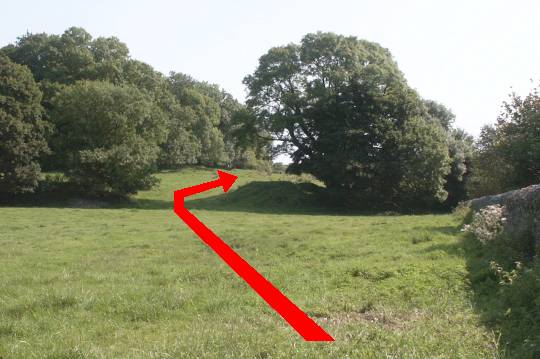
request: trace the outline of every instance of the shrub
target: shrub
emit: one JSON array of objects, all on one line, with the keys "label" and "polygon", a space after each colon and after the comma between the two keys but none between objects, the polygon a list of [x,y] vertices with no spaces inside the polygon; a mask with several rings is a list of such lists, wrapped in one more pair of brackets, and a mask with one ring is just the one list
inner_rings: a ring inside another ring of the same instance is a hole
[{"label": "shrub", "polygon": [[523,270],[523,264],[517,260],[515,263],[515,268],[510,271],[506,271],[500,264],[493,260],[490,263],[490,268],[499,280],[499,284],[504,285],[512,285],[513,282],[518,279],[520,274]]},{"label": "shrub", "polygon": [[500,236],[503,230],[506,219],[503,215],[504,213],[504,206],[496,205],[491,205],[481,209],[478,213],[474,213],[472,223],[464,225],[462,230],[468,232],[473,233],[478,240],[484,244],[494,240]]},{"label": "shrub", "polygon": [[[536,260],[527,265],[520,262],[514,262],[514,265],[506,265],[510,269],[506,269],[497,262],[492,260],[489,265],[492,273],[496,280],[483,282],[483,290],[491,296],[487,300],[490,310],[486,319],[491,323],[496,324],[497,330],[500,334],[500,345],[504,350],[507,357],[518,358],[537,358],[540,353],[540,296],[540,266]],[[487,291],[489,287],[492,291]]]}]

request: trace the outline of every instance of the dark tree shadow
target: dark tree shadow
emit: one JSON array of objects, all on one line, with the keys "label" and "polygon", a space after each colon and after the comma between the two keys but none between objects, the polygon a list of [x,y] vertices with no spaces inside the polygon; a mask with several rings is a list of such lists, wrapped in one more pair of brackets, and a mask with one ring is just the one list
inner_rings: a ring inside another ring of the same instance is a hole
[{"label": "dark tree shadow", "polygon": [[[500,284],[501,280],[490,266],[490,262],[494,260],[509,270],[512,266],[510,258],[512,257],[504,246],[491,244],[485,245],[479,242],[473,235],[466,234],[460,242],[449,244],[434,244],[422,250],[424,252],[429,252],[441,250],[453,256],[461,256],[465,257],[467,272],[467,281],[471,289],[471,301],[483,324],[495,333],[497,342],[492,344],[497,347],[498,355],[505,358],[540,358],[540,327],[537,323],[540,318],[539,310],[534,308],[535,298],[540,298],[540,277],[533,263],[529,263],[531,269],[528,276],[511,286],[504,286]],[[461,227],[434,227],[428,230],[438,231],[442,233],[458,235]]]},{"label": "dark tree shadow", "polygon": [[454,226],[420,226],[418,227],[413,228],[420,231],[422,230],[433,233],[435,232],[443,234],[450,235],[458,234],[460,229]]},{"label": "dark tree shadow", "polygon": [[[372,203],[359,204],[357,208],[343,207],[336,204],[335,198],[323,188],[312,183],[283,181],[253,181],[227,193],[222,193],[220,189],[215,189],[216,195],[202,198],[186,199],[186,208],[193,210],[279,214],[336,215],[343,216],[421,214],[433,213],[433,210],[421,210],[408,208],[390,211],[379,208],[373,208]],[[116,209],[165,210],[173,210],[173,192],[170,200],[154,199],[146,199],[134,197],[103,196],[99,197],[89,196],[85,193],[78,192],[66,186],[56,186],[53,190],[43,191],[33,194],[25,194],[7,197],[0,197],[0,206],[57,208]]]},{"label": "dark tree shadow", "polygon": [[299,214],[322,215],[350,216],[367,215],[382,215],[423,214],[434,213],[433,209],[427,209],[405,208],[388,210],[367,202],[359,203],[355,207],[339,205],[333,195],[324,188],[311,183],[295,183],[288,181],[253,181],[229,193],[210,197],[186,201],[186,208],[195,210],[226,211],[278,214]]},{"label": "dark tree shadow", "polygon": [[336,212],[335,208],[325,205],[324,197],[322,188],[310,183],[294,183],[286,181],[253,181],[231,192],[210,197],[190,200],[186,201],[186,207],[191,210],[228,211],[233,211],[274,214],[279,213],[288,214],[292,213],[305,214],[330,214]]},{"label": "dark tree shadow", "polygon": [[54,208],[109,209],[135,208],[146,209],[163,209],[172,208],[172,201],[148,200],[112,195],[90,195],[86,192],[75,189],[67,183],[55,184],[53,188],[39,189],[34,193],[25,193],[13,195],[0,194],[0,207],[48,208]]}]

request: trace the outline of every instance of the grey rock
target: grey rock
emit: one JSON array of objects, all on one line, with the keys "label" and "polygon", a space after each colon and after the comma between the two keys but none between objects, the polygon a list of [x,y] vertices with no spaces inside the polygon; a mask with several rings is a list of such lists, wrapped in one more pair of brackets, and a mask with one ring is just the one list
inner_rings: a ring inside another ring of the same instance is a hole
[{"label": "grey rock", "polygon": [[494,195],[481,197],[465,202],[464,205],[476,211],[490,205],[500,205],[505,207],[505,213],[506,221],[504,231],[508,238],[515,238],[521,242],[521,247],[526,248],[530,248],[526,254],[530,257],[540,253],[540,184],[538,184],[516,190]]}]

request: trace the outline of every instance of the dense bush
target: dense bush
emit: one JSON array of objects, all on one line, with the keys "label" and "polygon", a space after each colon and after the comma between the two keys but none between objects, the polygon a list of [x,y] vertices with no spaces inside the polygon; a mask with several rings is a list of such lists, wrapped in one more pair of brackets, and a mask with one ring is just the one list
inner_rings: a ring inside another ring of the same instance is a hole
[{"label": "dense bush", "polygon": [[106,82],[81,81],[67,87],[58,94],[53,101],[54,109],[51,116],[57,129],[54,151],[64,165],[68,177],[82,188],[91,192],[110,192],[120,194],[129,194],[141,189],[148,189],[156,180],[152,177],[159,150],[159,144],[165,139],[166,119],[163,113],[150,97],[134,87],[125,85],[119,86]]},{"label": "dense bush", "polygon": [[45,138],[47,124],[42,120],[41,93],[28,68],[14,63],[0,53],[0,192],[9,193],[29,192],[34,190],[38,183],[40,172],[40,167],[37,161],[41,153],[47,152],[48,148]]}]

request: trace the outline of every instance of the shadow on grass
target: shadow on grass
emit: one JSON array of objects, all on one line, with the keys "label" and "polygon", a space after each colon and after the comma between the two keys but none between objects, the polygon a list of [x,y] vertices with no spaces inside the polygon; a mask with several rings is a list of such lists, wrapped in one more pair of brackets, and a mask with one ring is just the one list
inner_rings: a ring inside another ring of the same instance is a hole
[{"label": "shadow on grass", "polygon": [[[320,198],[321,188],[311,183],[295,183],[284,181],[254,181],[227,193],[222,193],[220,188],[215,189],[216,195],[186,200],[186,207],[190,209],[216,211],[240,211],[264,213],[298,213],[327,212],[332,210],[320,205]],[[75,191],[66,184],[47,191],[41,191],[31,194],[22,194],[0,197],[0,206],[7,207],[65,208],[83,208],[161,210],[173,210],[173,193],[170,194],[171,200],[154,199],[131,197],[109,196],[89,196],[85,193]]]},{"label": "shadow on grass", "polygon": [[191,210],[228,211],[233,211],[257,213],[279,214],[331,214],[336,212],[336,209],[325,205],[323,188],[311,183],[296,183],[285,181],[253,181],[229,193],[210,197],[190,200],[186,201],[186,207]]},{"label": "shadow on grass", "polygon": [[459,233],[459,229],[454,226],[432,226],[430,227],[421,227],[424,229],[431,232],[436,232],[447,235],[454,235],[458,233]]},{"label": "shadow on grass", "polygon": [[[232,212],[243,212],[267,214],[295,214],[352,216],[357,215],[376,215],[426,214],[434,211],[403,210],[399,212],[368,208],[341,208],[332,204],[332,198],[326,194],[325,189],[314,184],[304,182],[296,183],[288,181],[253,181],[225,194],[221,193],[210,197],[186,199],[186,207],[191,210],[200,210]],[[103,197],[89,197],[82,193],[73,191],[66,186],[57,188],[51,191],[0,198],[0,206],[57,208],[116,209],[165,210],[173,210],[173,200],[115,197],[111,196]],[[219,193],[220,189],[214,190]]]},{"label": "shadow on grass", "polygon": [[[529,269],[525,272],[511,285],[501,285],[501,279],[490,266],[490,262],[494,260],[508,271],[512,269],[512,256],[504,246],[484,245],[468,233],[461,241],[451,244],[434,244],[421,251],[428,252],[441,250],[453,256],[461,256],[465,257],[468,276],[468,280],[472,293],[471,301],[483,324],[496,335],[493,345],[501,358],[540,358],[540,270],[537,263],[532,262],[527,265]],[[458,235],[460,227],[435,227],[431,230]]]}]

